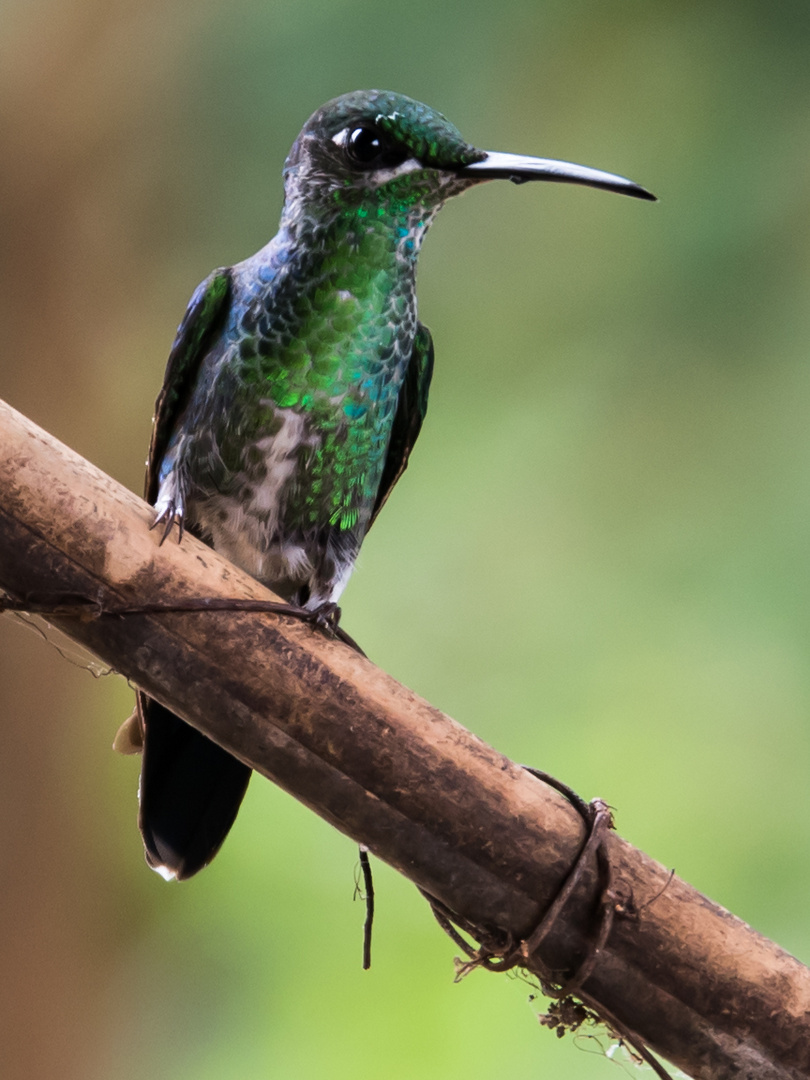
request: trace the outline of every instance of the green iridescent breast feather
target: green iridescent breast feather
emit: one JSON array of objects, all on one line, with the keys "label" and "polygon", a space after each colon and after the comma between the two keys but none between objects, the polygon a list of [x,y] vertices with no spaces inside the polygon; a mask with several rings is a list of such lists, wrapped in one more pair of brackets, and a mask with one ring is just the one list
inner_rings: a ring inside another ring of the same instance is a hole
[{"label": "green iridescent breast feather", "polygon": [[[285,494],[285,519],[305,527],[323,519],[341,528],[349,528],[368,518],[381,480],[390,429],[416,329],[412,274],[402,274],[394,244],[378,242],[377,258],[371,259],[362,238],[356,240],[363,257],[353,258],[350,247],[333,239],[322,248],[307,244],[299,257],[286,266],[274,290],[249,306],[234,329],[235,341],[223,364],[236,393],[228,415],[222,415],[217,440],[221,445],[232,441],[233,414],[241,416],[239,443],[244,446],[273,434],[285,409],[299,414],[305,422],[296,475],[307,478],[307,483],[291,484]],[[363,236],[391,231],[377,220]],[[225,450],[220,459],[234,470],[232,456]],[[249,457],[242,465],[250,473]]]}]

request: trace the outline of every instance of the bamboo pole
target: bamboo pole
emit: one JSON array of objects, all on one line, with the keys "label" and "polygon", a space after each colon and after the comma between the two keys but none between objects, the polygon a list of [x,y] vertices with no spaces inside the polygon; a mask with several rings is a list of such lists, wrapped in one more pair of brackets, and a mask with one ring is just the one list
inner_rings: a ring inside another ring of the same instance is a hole
[{"label": "bamboo pole", "polygon": [[[583,844],[584,823],[566,800],[344,645],[287,616],[231,611],[52,619],[75,640],[417,884],[476,930],[479,940],[524,940],[553,899]],[[645,1042],[697,1080],[783,1080],[810,1077],[810,970],[612,832],[608,838],[617,919],[580,996],[603,1017],[638,1034]],[[67,594],[91,598],[105,609],[200,597],[275,600],[275,596],[191,536],[159,546],[147,504],[0,401],[0,588],[14,596]],[[587,952],[597,891],[595,870],[586,876],[526,969],[541,974],[571,972]]]}]

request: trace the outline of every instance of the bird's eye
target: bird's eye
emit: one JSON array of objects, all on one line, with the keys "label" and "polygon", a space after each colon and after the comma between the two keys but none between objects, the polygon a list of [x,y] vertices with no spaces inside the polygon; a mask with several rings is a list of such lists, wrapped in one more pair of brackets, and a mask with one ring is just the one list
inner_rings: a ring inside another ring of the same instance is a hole
[{"label": "bird's eye", "polygon": [[349,135],[347,141],[347,153],[351,160],[357,164],[366,166],[374,164],[381,156],[383,151],[383,143],[378,132],[371,128],[360,127],[353,130]]},{"label": "bird's eye", "polygon": [[368,169],[394,167],[406,160],[407,154],[394,145],[377,129],[370,127],[358,127],[351,131],[345,143],[347,157],[354,166],[363,169]]}]

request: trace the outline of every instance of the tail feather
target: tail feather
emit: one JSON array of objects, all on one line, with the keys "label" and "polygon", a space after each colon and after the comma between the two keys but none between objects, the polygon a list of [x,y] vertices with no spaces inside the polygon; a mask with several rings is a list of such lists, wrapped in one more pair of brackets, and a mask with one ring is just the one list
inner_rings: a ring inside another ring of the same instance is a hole
[{"label": "tail feather", "polygon": [[144,728],[144,744],[141,776],[139,821],[148,864],[168,879],[182,880],[191,877],[211,861],[221,846],[236,817],[251,775],[251,769],[147,695],[138,694],[138,706]]}]

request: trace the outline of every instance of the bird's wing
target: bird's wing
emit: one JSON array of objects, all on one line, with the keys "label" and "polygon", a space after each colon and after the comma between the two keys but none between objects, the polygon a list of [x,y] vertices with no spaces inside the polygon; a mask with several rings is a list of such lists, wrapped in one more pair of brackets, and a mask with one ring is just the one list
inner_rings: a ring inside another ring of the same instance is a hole
[{"label": "bird's wing", "polygon": [[213,337],[219,329],[228,307],[231,289],[231,269],[221,268],[212,272],[195,290],[176,335],[168,360],[162,388],[157,399],[145,479],[145,497],[150,504],[154,504],[158,490],[159,467],[175,424],[187,401],[197,372]]},{"label": "bird's wing", "polygon": [[369,526],[373,523],[396,483],[407,467],[409,456],[418,436],[427,410],[428,394],[433,371],[434,349],[430,332],[423,324],[418,323],[412,353],[399,394],[395,417],[381,481]]},{"label": "bird's wing", "polygon": [[[233,758],[139,689],[136,693],[138,721],[142,737],[144,757],[140,785],[140,825],[150,866],[163,868],[179,879],[191,876],[214,856],[233,822],[250,776],[249,768]],[[157,399],[146,472],[145,496],[152,505],[157,497],[160,465],[175,426],[189,399],[200,366],[221,326],[230,304],[231,270],[226,268],[213,271],[195,290],[179,328],[167,362],[163,386]]]}]

